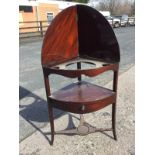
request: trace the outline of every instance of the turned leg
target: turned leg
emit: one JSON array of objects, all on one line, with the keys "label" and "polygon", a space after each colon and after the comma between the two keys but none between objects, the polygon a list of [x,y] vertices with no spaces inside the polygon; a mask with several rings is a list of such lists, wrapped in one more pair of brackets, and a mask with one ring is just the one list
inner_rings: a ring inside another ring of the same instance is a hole
[{"label": "turned leg", "polygon": [[117,140],[116,129],[116,103],[113,103],[112,106],[112,126],[114,139]]},{"label": "turned leg", "polygon": [[54,137],[54,123],[53,112],[53,108],[51,103],[48,103],[48,106],[49,118],[51,130],[51,145],[53,145]]}]

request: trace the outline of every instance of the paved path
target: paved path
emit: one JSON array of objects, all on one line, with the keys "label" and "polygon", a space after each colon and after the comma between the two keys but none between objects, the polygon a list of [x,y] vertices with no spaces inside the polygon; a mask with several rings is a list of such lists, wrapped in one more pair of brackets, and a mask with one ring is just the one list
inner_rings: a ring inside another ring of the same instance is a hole
[{"label": "paved path", "polygon": [[[20,54],[20,66],[19,70],[20,72],[19,81],[20,87],[19,85],[20,97],[19,95],[20,103],[20,141],[21,141],[30,135],[35,131],[40,128],[46,125],[48,121],[46,102],[45,92],[44,88],[43,79],[40,61],[40,57],[42,41],[41,39],[38,41],[27,41],[27,43],[23,43],[23,41],[20,45]],[[121,55],[120,70],[120,74],[127,70],[134,65],[135,57],[135,49],[134,51],[135,45],[135,28],[133,27],[129,27],[127,28],[123,28],[115,29],[116,36],[117,36],[120,47]],[[53,75],[55,76],[51,77],[53,91],[67,84],[67,82],[71,82],[75,80],[69,80],[68,78],[62,79],[62,77],[61,76]],[[95,78],[90,79],[95,83],[102,84],[100,83],[105,84],[111,80],[112,78],[111,74],[110,72],[98,77],[98,80]],[[59,118],[62,114],[62,112],[58,110],[55,110],[54,113],[56,118]],[[91,80],[87,78],[86,80]]]}]

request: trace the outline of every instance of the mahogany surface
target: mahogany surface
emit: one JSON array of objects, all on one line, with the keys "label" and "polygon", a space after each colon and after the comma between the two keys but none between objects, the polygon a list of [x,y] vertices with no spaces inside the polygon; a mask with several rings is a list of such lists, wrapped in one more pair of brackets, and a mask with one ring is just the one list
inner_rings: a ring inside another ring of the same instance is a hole
[{"label": "mahogany surface", "polygon": [[42,59],[42,64],[47,64],[52,63],[53,65],[64,62],[65,61],[74,58],[78,56],[78,37],[77,20],[77,16],[76,7],[74,6],[66,9],[59,13],[54,19],[46,32],[46,34],[43,42],[42,51],[42,56],[41,61]]},{"label": "mahogany surface", "polygon": [[[76,5],[65,9],[58,14],[53,20],[50,25],[45,35],[42,47],[41,60],[44,78],[44,81],[48,105],[49,118],[51,129],[51,144],[53,144],[55,131],[54,132],[54,128],[53,107],[69,112],[71,112],[79,114],[83,114],[96,111],[101,109],[108,105],[112,105],[112,129],[115,141],[117,139],[116,134],[116,109],[117,87],[118,75],[120,56],[120,52],[118,43],[115,35],[112,28],[104,16],[102,15],[96,10],[90,7],[83,5]],[[112,90],[89,83],[82,80],[82,75],[90,77],[94,77],[109,70],[113,71],[113,88]],[[51,87],[49,81],[49,76],[54,74],[61,75],[70,78],[77,78],[78,82],[69,85],[55,92],[51,92]],[[95,65],[91,68],[83,68],[81,63],[85,63]],[[75,63],[77,68],[71,69],[67,67]],[[83,123],[83,128],[88,128],[84,125]]]},{"label": "mahogany surface", "polygon": [[105,62],[109,62],[111,63],[118,62],[120,61],[119,46],[115,35],[113,31],[111,26],[109,26],[109,23],[101,13],[92,8],[87,6],[77,5],[78,24],[78,28],[79,48],[79,55],[82,56],[88,56],[94,58],[96,58]]},{"label": "mahogany surface", "polygon": [[77,5],[68,8],[59,13],[54,19],[48,29],[45,35],[42,48],[42,65],[48,65],[46,64],[54,65],[62,63],[70,60],[74,58],[81,57],[96,58],[99,60],[111,63],[115,63],[120,61],[120,55],[119,46],[115,35],[110,25],[103,15],[94,9],[90,7],[82,5]]},{"label": "mahogany surface", "polygon": [[53,74],[64,75],[62,76],[73,78],[80,77],[78,76],[85,75],[91,77],[98,75],[102,73],[110,70],[117,71],[119,66],[119,64],[117,63],[113,64],[108,64],[104,65],[101,67],[89,69],[85,69],[71,70],[66,70],[53,67],[43,67],[44,74],[48,75]]},{"label": "mahogany surface", "polygon": [[[76,113],[85,113],[92,112],[104,107],[108,104],[114,103],[116,99],[116,95],[115,92],[109,89],[104,88],[87,82],[83,81],[75,83],[74,83],[63,88],[51,94],[51,96],[49,96],[49,99],[52,103],[54,107],[63,109],[63,110]],[[84,109],[80,109],[83,105]]]}]

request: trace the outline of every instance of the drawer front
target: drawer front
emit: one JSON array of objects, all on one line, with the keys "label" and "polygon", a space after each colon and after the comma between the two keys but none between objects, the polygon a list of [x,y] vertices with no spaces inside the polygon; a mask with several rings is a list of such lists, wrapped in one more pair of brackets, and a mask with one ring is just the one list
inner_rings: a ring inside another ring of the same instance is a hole
[{"label": "drawer front", "polygon": [[53,107],[69,112],[80,114],[88,113],[96,111],[101,109],[108,105],[109,105],[116,102],[116,96],[114,95],[115,96],[111,96],[103,100],[99,101],[92,102],[88,103],[67,103],[58,101],[51,99],[49,100],[52,105],[53,103]]}]

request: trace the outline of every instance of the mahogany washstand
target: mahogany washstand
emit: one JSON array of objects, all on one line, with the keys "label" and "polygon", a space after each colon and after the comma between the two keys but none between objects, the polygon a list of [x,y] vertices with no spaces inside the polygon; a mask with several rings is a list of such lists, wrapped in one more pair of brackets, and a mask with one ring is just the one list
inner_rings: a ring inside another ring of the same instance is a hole
[{"label": "mahogany washstand", "polygon": [[[116,114],[116,101],[117,91],[118,71],[119,67],[120,55],[119,46],[115,35],[112,28],[108,22],[103,15],[102,15],[96,10],[90,7],[83,5],[76,5],[65,9],[58,14],[51,23],[45,35],[42,48],[42,55],[41,59],[44,78],[46,93],[47,97],[49,117],[51,129],[51,144],[53,144],[54,138],[54,134],[58,133],[73,134],[86,135],[86,134],[98,131],[113,131],[113,136],[116,141],[116,134],[115,122]],[[53,107],[69,112],[73,113],[80,114],[80,122],[79,126],[75,129],[55,132],[54,128]],[[83,114],[93,112],[99,110],[103,108],[108,105],[112,105],[112,128],[108,129],[99,129],[94,127],[90,125],[84,121]],[[113,71],[113,88],[112,90],[87,82],[82,80],[82,75],[90,77],[94,77],[109,70]],[[77,82],[69,85],[55,92],[51,93],[49,81],[49,75],[55,74],[64,76],[70,78],[78,78]],[[92,64],[96,67],[90,68],[82,68],[82,63],[88,64]],[[68,66],[76,63],[78,68],[74,69],[69,69]]]}]

